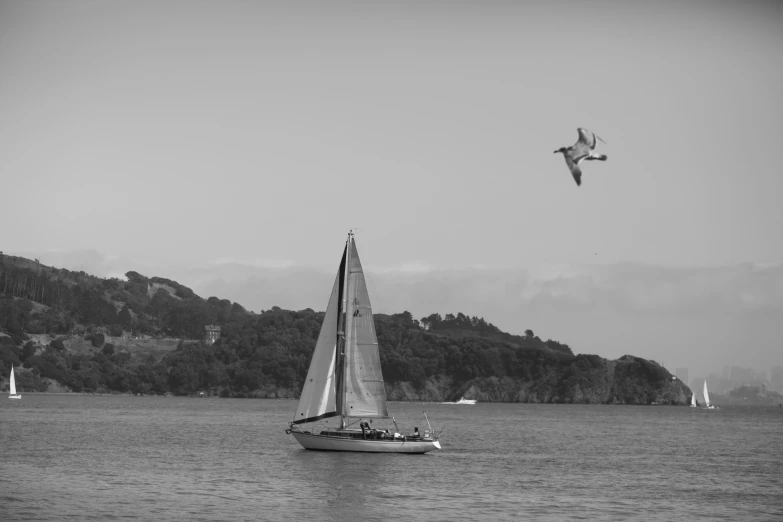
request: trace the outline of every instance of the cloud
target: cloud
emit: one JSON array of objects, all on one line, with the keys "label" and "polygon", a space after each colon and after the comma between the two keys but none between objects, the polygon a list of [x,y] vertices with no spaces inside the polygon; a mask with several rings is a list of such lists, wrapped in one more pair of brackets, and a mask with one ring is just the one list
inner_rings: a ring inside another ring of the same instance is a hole
[{"label": "cloud", "polygon": [[217,266],[224,265],[234,266],[239,265],[260,268],[284,268],[296,266],[295,262],[288,260],[258,259],[240,259],[232,257],[223,257],[210,262],[209,264]]},{"label": "cloud", "polygon": [[364,269],[367,271],[372,271],[375,273],[381,273],[385,274],[390,273],[419,274],[433,272],[437,268],[433,266],[425,263],[414,261],[392,266],[379,266],[377,267],[369,266]]},{"label": "cloud", "polygon": [[[684,312],[713,314],[720,311],[747,312],[779,311],[783,306],[783,263],[750,263],[724,267],[678,268],[628,263],[609,265],[592,265],[544,264],[527,268],[491,268],[487,267],[445,268],[413,261],[394,266],[364,268],[368,282],[393,303],[441,302],[440,309],[455,301],[473,309],[477,303],[502,303],[507,306],[533,305],[598,307],[625,313],[652,311],[678,313]],[[169,277],[191,287],[198,293],[222,296],[221,292],[241,295],[252,308],[268,308],[281,303],[272,302],[273,296],[282,296],[293,306],[312,307],[312,293],[318,294],[318,287],[311,290],[308,285],[326,283],[328,293],[335,270],[297,265],[291,261],[264,259],[246,261],[230,258],[216,260],[204,266],[189,267],[178,265],[151,267],[126,258],[106,256],[95,250],[14,252],[13,254],[40,259],[43,264],[87,272],[102,277],[123,277],[126,272],[134,270],[149,276]]]}]

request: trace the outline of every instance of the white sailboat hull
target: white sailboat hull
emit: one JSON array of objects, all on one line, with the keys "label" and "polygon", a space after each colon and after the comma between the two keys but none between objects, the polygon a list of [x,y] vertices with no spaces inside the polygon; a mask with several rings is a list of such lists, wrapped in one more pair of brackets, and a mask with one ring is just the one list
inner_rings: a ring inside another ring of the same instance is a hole
[{"label": "white sailboat hull", "polygon": [[435,450],[441,449],[439,441],[434,440],[408,441],[386,440],[368,440],[328,436],[291,431],[291,433],[300,444],[307,450],[368,452],[377,453],[399,453],[420,454]]},{"label": "white sailboat hull", "polygon": [[9,395],[8,399],[20,399],[22,398],[21,394],[16,394],[18,395]]}]

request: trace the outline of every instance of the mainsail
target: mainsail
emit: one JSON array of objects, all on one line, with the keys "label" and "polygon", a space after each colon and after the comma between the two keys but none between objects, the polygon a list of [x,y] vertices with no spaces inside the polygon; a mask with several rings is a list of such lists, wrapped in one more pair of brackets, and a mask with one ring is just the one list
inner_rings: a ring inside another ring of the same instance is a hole
[{"label": "mainsail", "polygon": [[703,392],[705,403],[705,404],[708,408],[710,405],[710,401],[708,392],[707,383],[706,379],[705,379],[703,388]]},{"label": "mainsail", "polygon": [[342,261],[333,288],[302,392],[293,422],[296,424],[315,421],[320,419],[338,415],[336,403],[336,387],[335,370],[337,351],[337,333],[340,308],[340,296],[342,288],[346,252],[344,251]]},{"label": "mainsail", "polygon": [[345,371],[342,389],[344,395],[341,414],[345,417],[388,418],[388,413],[378,345],[367,287],[362,267],[354,241],[350,240],[350,250],[345,312]]},{"label": "mainsail", "polygon": [[10,373],[9,386],[9,395],[13,396],[17,394],[15,385],[15,381],[13,365]]}]

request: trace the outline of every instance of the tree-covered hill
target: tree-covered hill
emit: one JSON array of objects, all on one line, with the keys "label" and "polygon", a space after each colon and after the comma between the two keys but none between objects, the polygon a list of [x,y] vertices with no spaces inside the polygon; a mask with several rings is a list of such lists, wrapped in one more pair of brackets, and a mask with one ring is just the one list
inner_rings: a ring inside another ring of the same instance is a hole
[{"label": "tree-covered hill", "polygon": [[[6,380],[11,364],[18,368],[17,385],[22,391],[83,391],[133,393],[215,394],[223,396],[258,397],[299,396],[324,314],[310,309],[292,311],[276,308],[258,313],[246,311],[241,305],[216,297],[202,298],[176,281],[127,272],[127,281],[103,278],[42,265],[35,260],[0,255],[0,376]],[[407,312],[391,315],[375,314],[375,320],[387,393],[391,400],[450,400],[464,396],[484,401],[664,404],[685,404],[691,391],[657,363],[630,356],[611,362],[595,355],[574,355],[570,347],[552,340],[543,341],[528,329],[524,337],[503,332],[482,318],[437,313],[418,320]],[[219,325],[222,336],[213,344],[204,343],[205,325]]]}]

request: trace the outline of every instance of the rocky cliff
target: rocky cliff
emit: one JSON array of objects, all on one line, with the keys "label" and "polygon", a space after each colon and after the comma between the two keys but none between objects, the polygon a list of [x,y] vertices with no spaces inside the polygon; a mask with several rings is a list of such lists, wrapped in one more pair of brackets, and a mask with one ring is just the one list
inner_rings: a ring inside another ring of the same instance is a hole
[{"label": "rocky cliff", "polygon": [[577,376],[572,370],[562,373],[554,372],[535,380],[507,377],[491,377],[475,378],[465,382],[457,382],[448,377],[427,380],[422,387],[415,387],[409,382],[387,383],[387,396],[389,400],[409,401],[415,400],[428,401],[449,401],[463,397],[484,402],[564,403],[583,404],[651,404],[684,405],[689,403],[691,391],[683,382],[673,377],[665,369],[650,361],[632,356],[626,356],[616,361],[601,360],[590,371],[581,371]]}]

